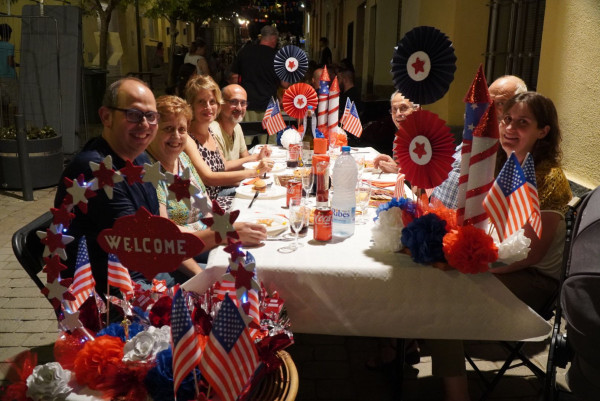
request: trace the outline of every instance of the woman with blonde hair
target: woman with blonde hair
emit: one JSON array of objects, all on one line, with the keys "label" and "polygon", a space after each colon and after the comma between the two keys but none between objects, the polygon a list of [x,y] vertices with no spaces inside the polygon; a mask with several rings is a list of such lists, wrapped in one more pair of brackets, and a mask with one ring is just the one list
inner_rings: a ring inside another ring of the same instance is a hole
[{"label": "woman with blonde hair", "polygon": [[256,177],[271,170],[273,166],[273,161],[266,159],[261,159],[256,169],[242,169],[243,160],[226,161],[224,156],[209,126],[215,119],[223,103],[221,92],[217,84],[211,77],[204,75],[198,75],[191,78],[186,87],[186,99],[192,108],[193,116],[189,130],[191,140],[188,140],[184,150],[192,161],[200,177],[207,187],[208,193],[212,199],[216,199],[224,208],[229,208],[237,186],[244,179]]}]

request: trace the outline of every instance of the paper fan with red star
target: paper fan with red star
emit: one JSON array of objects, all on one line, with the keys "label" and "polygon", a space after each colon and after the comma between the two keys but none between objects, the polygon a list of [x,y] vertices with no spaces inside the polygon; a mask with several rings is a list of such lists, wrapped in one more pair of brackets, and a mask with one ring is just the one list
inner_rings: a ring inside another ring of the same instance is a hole
[{"label": "paper fan with red star", "polygon": [[313,87],[305,83],[297,83],[290,86],[284,93],[282,101],[284,109],[289,116],[293,118],[299,119],[303,119],[309,105],[316,109],[318,101],[317,94]]},{"label": "paper fan with red star", "polygon": [[444,33],[435,28],[427,26],[419,26],[408,32],[401,40],[395,48],[391,62],[394,86],[406,97],[416,104],[430,104],[442,98],[449,88],[450,84],[453,80],[456,67],[456,58],[452,43]]},{"label": "paper fan with red star", "polygon": [[449,128],[436,114],[422,109],[411,114],[402,123],[394,141],[394,151],[395,159],[408,181],[414,186],[421,188],[433,188],[444,182],[452,168],[453,156],[455,148],[453,138]]},{"label": "paper fan with red star", "polygon": [[308,68],[308,59],[306,53],[296,46],[288,45],[280,49],[276,54],[274,60],[274,68],[276,73],[280,80],[291,83],[299,82],[304,76]]}]

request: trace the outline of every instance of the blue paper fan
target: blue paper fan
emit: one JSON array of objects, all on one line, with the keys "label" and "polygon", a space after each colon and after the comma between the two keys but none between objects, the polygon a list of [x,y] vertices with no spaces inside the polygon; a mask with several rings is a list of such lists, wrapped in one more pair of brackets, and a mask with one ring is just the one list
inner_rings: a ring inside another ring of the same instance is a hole
[{"label": "blue paper fan", "polygon": [[391,62],[394,86],[406,97],[416,104],[430,104],[442,98],[447,91],[454,77],[456,58],[452,44],[448,37],[438,29],[427,26],[421,26],[413,29],[406,34],[394,49],[394,53]]},{"label": "blue paper fan", "polygon": [[304,76],[308,68],[308,59],[304,51],[296,46],[289,45],[280,49],[276,54],[274,60],[274,68],[276,73],[280,80],[291,83],[299,82]]}]

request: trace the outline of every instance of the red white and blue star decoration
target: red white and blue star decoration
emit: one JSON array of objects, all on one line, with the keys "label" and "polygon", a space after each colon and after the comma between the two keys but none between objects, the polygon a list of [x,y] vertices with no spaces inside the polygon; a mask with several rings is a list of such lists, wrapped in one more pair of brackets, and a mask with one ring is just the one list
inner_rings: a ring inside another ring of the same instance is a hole
[{"label": "red white and blue star decoration", "polygon": [[290,83],[295,83],[301,81],[305,74],[308,68],[308,58],[305,52],[296,46],[288,45],[280,49],[276,54],[274,60],[274,68],[277,75],[280,80]]},{"label": "red white and blue star decoration", "polygon": [[433,103],[444,96],[454,78],[454,73],[456,69],[456,58],[452,43],[446,35],[434,27],[420,26],[408,31],[395,48],[391,62],[394,86],[415,104],[428,104]]},{"label": "red white and blue star decoration", "polygon": [[247,252],[245,259],[238,259],[236,263],[230,263],[230,270],[223,276],[222,280],[235,283],[236,295],[238,301],[244,299],[244,295],[251,289],[258,291],[260,291],[260,285],[257,283],[255,270],[256,266],[255,259],[251,253]]},{"label": "red white and blue star decoration", "polygon": [[204,218],[200,220],[209,227],[213,231],[215,232],[215,240],[217,244],[221,243],[226,238],[230,238],[239,239],[239,235],[233,226],[233,224],[239,215],[240,211],[236,210],[231,212],[226,212],[221,208],[216,200],[212,200],[212,217]]},{"label": "red white and blue star decoration", "polygon": [[61,226],[53,226],[50,228],[46,229],[46,231],[37,231],[36,234],[40,239],[42,244],[45,245],[43,253],[43,257],[46,257],[56,255],[65,261],[67,257],[65,249],[65,246],[74,240],[74,237],[65,235],[55,230]]},{"label": "red white and blue star decoration", "polygon": [[166,179],[165,175],[160,170],[160,162],[157,162],[153,164],[144,163],[144,174],[142,180],[144,182],[148,182],[152,184],[157,189],[159,182]]},{"label": "red white and blue star decoration", "polygon": [[433,188],[444,182],[452,168],[454,148],[454,140],[449,128],[436,114],[423,110],[411,113],[402,123],[394,141],[394,150],[395,160],[401,168],[407,180],[414,186],[425,189]]},{"label": "red white and blue star decoration", "polygon": [[133,185],[135,183],[143,183],[142,177],[144,168],[142,166],[134,165],[130,160],[126,160],[126,165],[118,171],[119,173],[125,177],[129,185]]},{"label": "red white and blue star decoration", "polygon": [[72,180],[66,177],[63,178],[67,194],[62,202],[67,206],[68,209],[73,206],[77,206],[83,214],[87,213],[88,199],[97,196],[96,192],[91,188],[91,184],[86,182],[83,174],[80,174],[76,180]]},{"label": "red white and blue star decoration", "polygon": [[97,163],[90,161],[89,164],[94,178],[91,182],[91,188],[95,190],[99,189],[103,189],[110,200],[113,196],[113,190],[114,184],[123,181],[123,177],[113,169],[112,161],[112,157],[109,155],[105,157],[101,163]]}]

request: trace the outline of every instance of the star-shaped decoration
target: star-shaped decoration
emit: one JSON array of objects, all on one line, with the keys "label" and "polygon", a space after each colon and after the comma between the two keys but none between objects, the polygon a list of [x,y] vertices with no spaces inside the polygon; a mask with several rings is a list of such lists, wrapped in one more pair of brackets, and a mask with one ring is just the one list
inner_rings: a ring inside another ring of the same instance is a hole
[{"label": "star-shaped decoration", "polygon": [[58,208],[51,208],[50,210],[53,216],[52,224],[56,226],[61,225],[66,230],[70,225],[71,220],[75,218],[75,214],[70,212],[65,203],[64,203]]},{"label": "star-shaped decoration", "polygon": [[472,123],[467,126],[467,127],[469,131],[473,131],[475,127],[474,124],[473,125]]},{"label": "star-shaped decoration", "polygon": [[476,110],[478,108],[478,104],[476,103],[471,103],[470,106],[472,110]]},{"label": "star-shaped decoration", "polygon": [[156,189],[160,181],[164,181],[166,177],[160,170],[160,164],[161,163],[157,162],[153,164],[144,163],[144,172],[142,180],[144,182],[150,182]]},{"label": "star-shaped decoration", "polygon": [[203,218],[201,221],[208,226],[211,230],[215,232],[215,242],[220,243],[227,237],[239,239],[239,235],[235,230],[233,224],[239,215],[240,211],[236,210],[231,212],[226,212],[221,208],[216,200],[212,200],[212,217]]},{"label": "star-shaped decoration", "polygon": [[288,62],[288,69],[290,70],[294,70],[296,66],[296,65],[295,61],[290,59]]},{"label": "star-shaped decoration", "polygon": [[425,148],[425,143],[422,143],[416,142],[413,151],[419,158],[420,160],[425,154],[426,156],[427,152]]},{"label": "star-shaped decoration", "polygon": [[183,200],[187,207],[191,209],[190,197],[200,192],[200,190],[193,185],[192,186],[190,178],[191,172],[189,168],[185,168],[181,176],[174,175],[170,173],[167,173],[167,180],[170,185],[168,187],[169,192],[168,199],[174,199],[178,201]]},{"label": "star-shaped decoration", "polygon": [[193,195],[191,198],[191,207],[199,209],[201,213],[203,216],[207,216],[211,214],[212,210],[210,204],[209,206],[208,197],[204,196],[203,195],[198,193],[198,194]]},{"label": "star-shaped decoration", "polygon": [[51,300],[56,299],[62,301],[64,297],[63,293],[64,294],[68,292],[68,285],[64,285],[69,281],[65,280],[61,280],[57,279],[50,282],[48,282],[45,287],[42,291],[47,298]]},{"label": "star-shaped decoration", "polygon": [[47,275],[47,281],[50,282],[54,281],[60,276],[60,272],[67,269],[67,266],[61,263],[60,258],[58,255],[55,254],[50,257],[44,257],[45,267],[44,265],[43,270]]},{"label": "star-shaped decoration", "polygon": [[108,154],[101,163],[90,162],[89,165],[95,178],[92,187],[98,189],[103,188],[108,198],[112,200],[114,184],[123,181],[123,177],[113,169],[112,161],[112,157]]},{"label": "star-shaped decoration", "polygon": [[419,73],[420,72],[425,72],[424,67],[425,61],[421,60],[418,56],[413,64],[410,65],[414,68],[414,73],[415,75]]},{"label": "star-shaped decoration", "polygon": [[231,259],[232,261],[236,261],[240,258],[244,258],[245,254],[242,250],[242,245],[241,241],[236,241],[230,238],[228,238],[228,244],[225,248],[224,246],[224,251],[231,254]]},{"label": "star-shaped decoration", "polygon": [[296,98],[295,103],[298,108],[300,108],[304,107],[305,102],[305,98],[302,96],[300,96]]},{"label": "star-shaped decoration", "polygon": [[[54,229],[50,228],[45,231],[37,231],[36,234],[43,244],[46,246],[43,253],[43,257],[46,257],[50,255],[58,255],[61,259],[66,260],[67,256],[65,250],[66,245],[74,240],[74,237],[70,236],[57,232]],[[55,226],[51,226],[55,228]]]},{"label": "star-shaped decoration", "polygon": [[67,193],[63,202],[68,205],[72,204],[78,207],[83,213],[87,213],[88,199],[96,196],[96,192],[93,191],[85,181],[84,175],[80,174],[75,181],[65,177],[64,182]]},{"label": "star-shaped decoration", "polygon": [[119,172],[120,174],[125,176],[127,181],[130,186],[137,182],[142,183],[143,166],[136,166],[129,160],[126,161],[126,166],[120,169]]},{"label": "star-shaped decoration", "polygon": [[64,319],[59,322],[60,326],[65,330],[70,331],[83,327],[83,325],[79,319],[80,311],[76,311],[72,313],[66,310],[64,312]]}]

